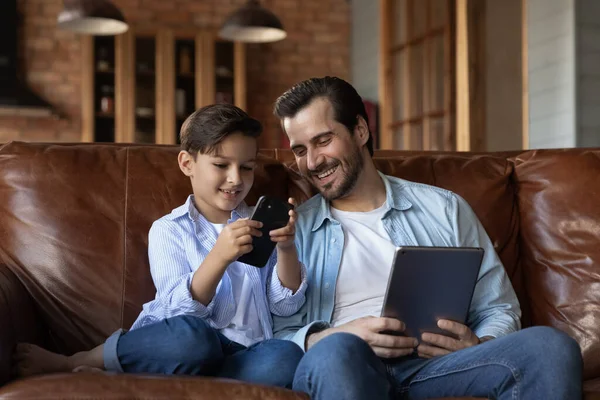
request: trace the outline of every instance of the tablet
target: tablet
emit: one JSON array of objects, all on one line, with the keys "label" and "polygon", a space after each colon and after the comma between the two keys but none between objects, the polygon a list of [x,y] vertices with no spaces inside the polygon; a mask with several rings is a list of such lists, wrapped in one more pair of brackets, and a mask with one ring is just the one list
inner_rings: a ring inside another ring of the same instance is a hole
[{"label": "tablet", "polygon": [[442,318],[465,324],[484,253],[482,248],[449,247],[400,247],[396,250],[382,309],[381,316],[395,318],[405,323],[406,327],[404,335],[421,339],[421,333],[427,332],[449,335],[437,327],[437,321]]}]

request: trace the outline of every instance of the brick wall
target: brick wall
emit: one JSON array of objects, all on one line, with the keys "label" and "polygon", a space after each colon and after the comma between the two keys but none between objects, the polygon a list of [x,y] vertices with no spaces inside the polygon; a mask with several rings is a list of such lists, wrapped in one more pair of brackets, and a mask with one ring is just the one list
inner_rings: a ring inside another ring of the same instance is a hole
[{"label": "brick wall", "polygon": [[[272,115],[272,105],[277,96],[298,81],[313,76],[332,74],[348,79],[349,75],[350,7],[348,0],[263,0],[262,4],[279,16],[288,32],[288,37],[279,43],[248,45],[248,111],[266,125],[261,147],[278,147],[282,144],[278,123]],[[54,141],[79,141],[81,125],[80,107],[81,49],[79,36],[56,30],[56,17],[62,8],[62,0],[19,0],[19,6],[22,17],[21,42],[19,49],[21,55],[25,81],[38,93],[66,115],[67,119],[0,117],[0,142],[11,140]],[[245,3],[245,0],[112,0],[121,9],[130,23],[136,27],[217,28],[227,15]]]}]

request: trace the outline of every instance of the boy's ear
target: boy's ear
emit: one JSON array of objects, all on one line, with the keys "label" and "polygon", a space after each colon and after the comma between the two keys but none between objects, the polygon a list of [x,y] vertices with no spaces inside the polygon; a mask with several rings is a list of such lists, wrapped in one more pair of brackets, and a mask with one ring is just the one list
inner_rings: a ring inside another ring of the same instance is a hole
[{"label": "boy's ear", "polygon": [[178,157],[178,163],[181,170],[184,174],[185,175],[189,177],[192,177],[193,171],[193,166],[195,162],[194,157],[188,152],[183,150],[179,152]]}]

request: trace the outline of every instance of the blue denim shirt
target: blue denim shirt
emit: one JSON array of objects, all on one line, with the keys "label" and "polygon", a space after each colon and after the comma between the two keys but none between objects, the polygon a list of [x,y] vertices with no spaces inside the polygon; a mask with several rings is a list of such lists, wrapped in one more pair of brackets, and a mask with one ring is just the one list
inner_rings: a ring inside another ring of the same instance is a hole
[{"label": "blue denim shirt", "polygon": [[[386,210],[382,219],[385,228],[395,246],[482,247],[485,251],[466,324],[480,337],[486,336],[499,337],[520,329],[521,312],[519,303],[507,274],[485,230],[467,202],[455,193],[433,186],[411,182],[379,173],[386,187]],[[324,329],[330,326],[335,303],[336,283],[344,245],[344,235],[340,223],[332,217],[328,203],[321,195],[317,195],[298,207],[298,220],[296,226],[296,240],[300,261],[307,266],[308,288],[306,294],[306,302],[298,312],[290,317],[274,317],[274,334],[276,338],[292,340],[304,349],[307,333]]]}]

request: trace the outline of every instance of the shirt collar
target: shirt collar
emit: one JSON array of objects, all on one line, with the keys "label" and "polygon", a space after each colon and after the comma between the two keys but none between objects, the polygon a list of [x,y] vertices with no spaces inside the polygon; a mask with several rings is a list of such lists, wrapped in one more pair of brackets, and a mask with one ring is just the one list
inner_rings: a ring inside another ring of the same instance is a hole
[{"label": "shirt collar", "polygon": [[[378,172],[384,183],[386,192],[386,205],[387,205],[385,214],[386,216],[391,209],[402,211],[408,210],[412,205],[408,198],[402,194],[403,184],[400,182],[390,181],[389,177],[379,171]],[[313,232],[319,229],[326,219],[337,223],[331,214],[329,202],[320,194],[320,199],[317,212],[312,229]]]},{"label": "shirt collar", "polygon": [[[194,199],[194,195],[189,195],[184,205],[173,210],[173,217],[179,217],[183,216],[187,214],[192,221],[205,220],[207,219],[199,212],[195,206]],[[241,202],[236,209],[232,210],[230,219],[228,223],[235,221],[238,219],[243,218],[250,217],[252,212],[252,208],[248,206],[245,202]]]},{"label": "shirt collar", "polygon": [[401,180],[390,180],[388,176],[378,171],[384,183],[386,191],[386,203],[389,207],[388,210],[393,209],[400,211],[404,211],[411,208],[412,204],[408,198],[403,193],[404,186]]}]

